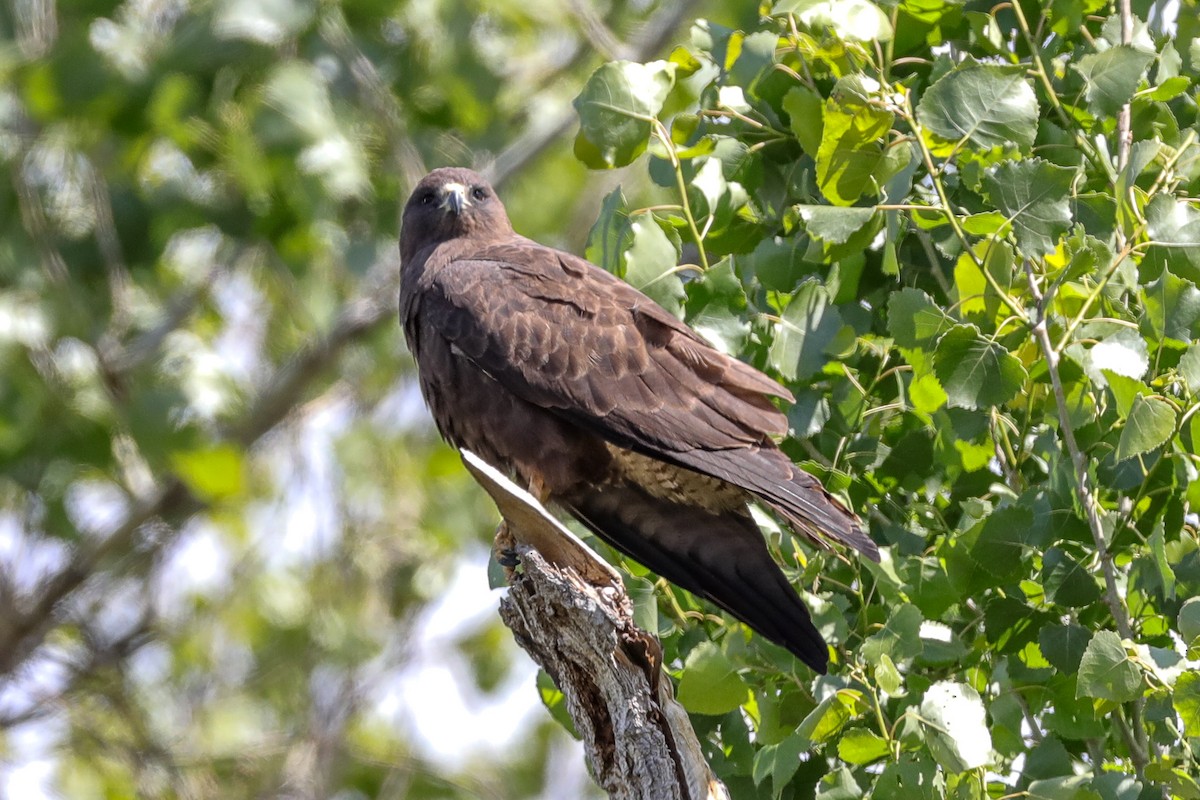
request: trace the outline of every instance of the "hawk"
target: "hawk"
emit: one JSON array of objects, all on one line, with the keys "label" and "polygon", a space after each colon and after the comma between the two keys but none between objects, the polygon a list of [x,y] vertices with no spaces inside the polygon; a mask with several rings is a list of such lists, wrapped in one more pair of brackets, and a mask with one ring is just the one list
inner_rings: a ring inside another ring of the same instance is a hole
[{"label": "hawk", "polygon": [[754,368],[719,351],[641,292],[579,257],[537,243],[514,232],[503,204],[483,176],[463,168],[442,168],[425,175],[409,198],[402,216],[400,315],[407,342],[416,362],[421,390],[442,437],[523,480],[536,497],[564,510],[606,542],[678,586],[711,601],[823,674],[828,666],[828,648],[800,598],[771,556],[748,507],[754,501],[772,508],[798,533],[851,546],[877,561],[879,553],[854,514],[779,450],[773,438],[787,433],[786,417],[771,400],[794,401],[788,390]]}]

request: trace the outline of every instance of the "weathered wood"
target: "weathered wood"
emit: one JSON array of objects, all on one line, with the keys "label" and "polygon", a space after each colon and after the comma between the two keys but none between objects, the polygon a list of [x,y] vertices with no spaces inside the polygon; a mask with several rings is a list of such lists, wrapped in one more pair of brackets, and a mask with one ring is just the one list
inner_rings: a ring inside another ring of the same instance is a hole
[{"label": "weathered wood", "polygon": [[616,800],[727,800],[728,792],[710,771],[686,712],[673,698],[670,679],[662,672],[660,646],[656,639],[633,624],[633,606],[617,573],[544,509],[539,502],[469,452],[463,451],[464,463],[494,499],[505,520],[497,534],[497,551],[516,566],[509,569],[510,589],[500,606],[501,616],[523,649],[549,674],[566,698],[567,708],[584,743],[587,760],[598,784]]}]

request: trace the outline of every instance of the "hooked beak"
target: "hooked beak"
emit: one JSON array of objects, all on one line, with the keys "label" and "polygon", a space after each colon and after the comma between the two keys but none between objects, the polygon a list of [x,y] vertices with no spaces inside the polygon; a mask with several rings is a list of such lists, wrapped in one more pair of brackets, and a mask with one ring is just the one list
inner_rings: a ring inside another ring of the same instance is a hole
[{"label": "hooked beak", "polygon": [[464,208],[470,205],[467,193],[467,187],[461,184],[455,183],[448,183],[443,188],[443,199],[441,205],[443,209],[451,211],[456,216],[460,216]]}]

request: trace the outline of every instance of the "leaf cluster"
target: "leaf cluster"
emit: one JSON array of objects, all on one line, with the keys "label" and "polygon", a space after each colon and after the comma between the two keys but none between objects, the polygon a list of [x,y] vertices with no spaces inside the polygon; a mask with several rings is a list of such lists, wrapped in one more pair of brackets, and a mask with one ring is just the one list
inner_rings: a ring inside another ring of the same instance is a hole
[{"label": "leaf cluster", "polygon": [[679,694],[705,736],[717,771],[739,797],[1200,798],[1197,772],[1200,551],[1195,524],[1200,495],[1200,230],[1194,3],[1183,2],[1176,23],[1136,16],[1125,34],[1113,9],[1083,0],[986,6],[923,0],[822,2],[779,0],[744,30],[698,20],[685,43],[660,62],[614,62],[596,71],[575,101],[581,123],[574,152],[593,169],[642,164],[659,191],[653,209],[631,209],[619,190],[607,198],[589,241],[589,256],[651,294],[723,348],[780,377],[797,396],[784,449],[863,514],[885,555],[879,566],[801,547],[765,518],[774,551],[805,595],[834,655],[833,675],[815,680],[785,654],[666,586],[655,619],[679,674]]}]

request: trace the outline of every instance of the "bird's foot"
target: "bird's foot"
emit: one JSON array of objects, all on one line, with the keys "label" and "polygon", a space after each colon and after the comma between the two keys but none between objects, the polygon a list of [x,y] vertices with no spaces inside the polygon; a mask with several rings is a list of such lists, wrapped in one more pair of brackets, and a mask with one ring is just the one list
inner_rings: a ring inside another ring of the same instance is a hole
[{"label": "bird's foot", "polygon": [[506,522],[501,522],[497,529],[493,544],[493,557],[500,566],[504,568],[507,578],[511,579],[512,575],[520,565],[520,560],[517,550],[517,543]]}]

